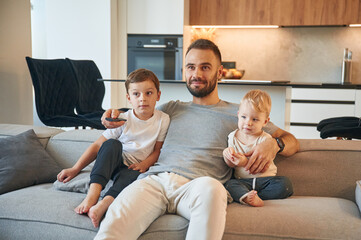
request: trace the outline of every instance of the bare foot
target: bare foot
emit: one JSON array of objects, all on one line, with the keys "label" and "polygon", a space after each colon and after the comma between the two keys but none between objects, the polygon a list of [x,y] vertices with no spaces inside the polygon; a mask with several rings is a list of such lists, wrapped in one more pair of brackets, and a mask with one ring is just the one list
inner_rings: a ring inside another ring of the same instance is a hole
[{"label": "bare foot", "polygon": [[[88,215],[92,222],[94,227],[96,228],[99,227],[100,222],[102,219],[111,203],[113,202],[114,198],[110,197],[111,196],[107,196],[102,200],[100,201],[95,205],[90,208]],[[109,197],[111,198],[106,198]]]},{"label": "bare foot", "polygon": [[79,214],[83,214],[88,213],[89,209],[97,203],[99,197],[95,196],[89,196],[87,195],[85,199],[82,202],[82,203],[75,208],[74,211]]},{"label": "bare foot", "polygon": [[264,203],[262,199],[258,197],[257,191],[253,190],[248,193],[247,197],[245,197],[243,201],[252,206],[256,207],[260,207],[264,206]]}]

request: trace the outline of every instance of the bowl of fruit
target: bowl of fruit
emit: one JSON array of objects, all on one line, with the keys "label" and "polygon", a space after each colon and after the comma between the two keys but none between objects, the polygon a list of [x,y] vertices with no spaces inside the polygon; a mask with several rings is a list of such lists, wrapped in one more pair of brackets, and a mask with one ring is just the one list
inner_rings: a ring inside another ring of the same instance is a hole
[{"label": "bowl of fruit", "polygon": [[239,70],[232,68],[231,69],[223,68],[223,70],[222,75],[224,79],[240,79],[244,76],[245,72],[245,70]]}]

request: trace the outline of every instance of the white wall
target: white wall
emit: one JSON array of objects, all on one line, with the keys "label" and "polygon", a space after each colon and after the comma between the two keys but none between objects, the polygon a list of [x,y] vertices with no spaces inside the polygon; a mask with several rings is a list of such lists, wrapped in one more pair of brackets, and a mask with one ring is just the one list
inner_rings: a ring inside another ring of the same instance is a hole
[{"label": "white wall", "polygon": [[32,85],[30,75],[26,64],[25,57],[31,55],[30,8],[30,1],[0,0],[0,123],[33,124],[32,115]]},{"label": "white wall", "polygon": [[[111,74],[110,64],[111,58],[111,45],[110,0],[54,0],[50,1],[38,0],[31,0],[33,6],[32,19],[33,57],[38,58],[51,59],[55,58],[90,59],[96,63],[104,79],[105,78],[110,78]],[[106,82],[106,92],[103,103],[103,108],[110,108],[110,84]],[[39,123],[34,119],[35,123]]]}]

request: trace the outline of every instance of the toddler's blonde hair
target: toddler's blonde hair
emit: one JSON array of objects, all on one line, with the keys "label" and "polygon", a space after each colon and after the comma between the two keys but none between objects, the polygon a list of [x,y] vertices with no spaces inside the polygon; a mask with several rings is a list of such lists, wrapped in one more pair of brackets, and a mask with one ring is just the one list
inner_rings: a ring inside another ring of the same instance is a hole
[{"label": "toddler's blonde hair", "polygon": [[269,116],[271,109],[271,104],[272,106],[271,99],[271,98],[267,92],[257,89],[256,90],[252,90],[246,93],[246,94],[242,99],[240,104],[242,105],[242,104],[247,102],[250,103],[257,112],[265,112],[267,117]]}]

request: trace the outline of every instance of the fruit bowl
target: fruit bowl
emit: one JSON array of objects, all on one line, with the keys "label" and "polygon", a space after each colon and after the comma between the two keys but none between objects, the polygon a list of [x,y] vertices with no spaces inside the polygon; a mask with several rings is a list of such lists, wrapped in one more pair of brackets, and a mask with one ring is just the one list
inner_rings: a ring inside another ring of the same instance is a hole
[{"label": "fruit bowl", "polygon": [[245,72],[245,70],[229,69],[223,68],[223,70],[222,75],[224,79],[240,79],[244,76]]}]

